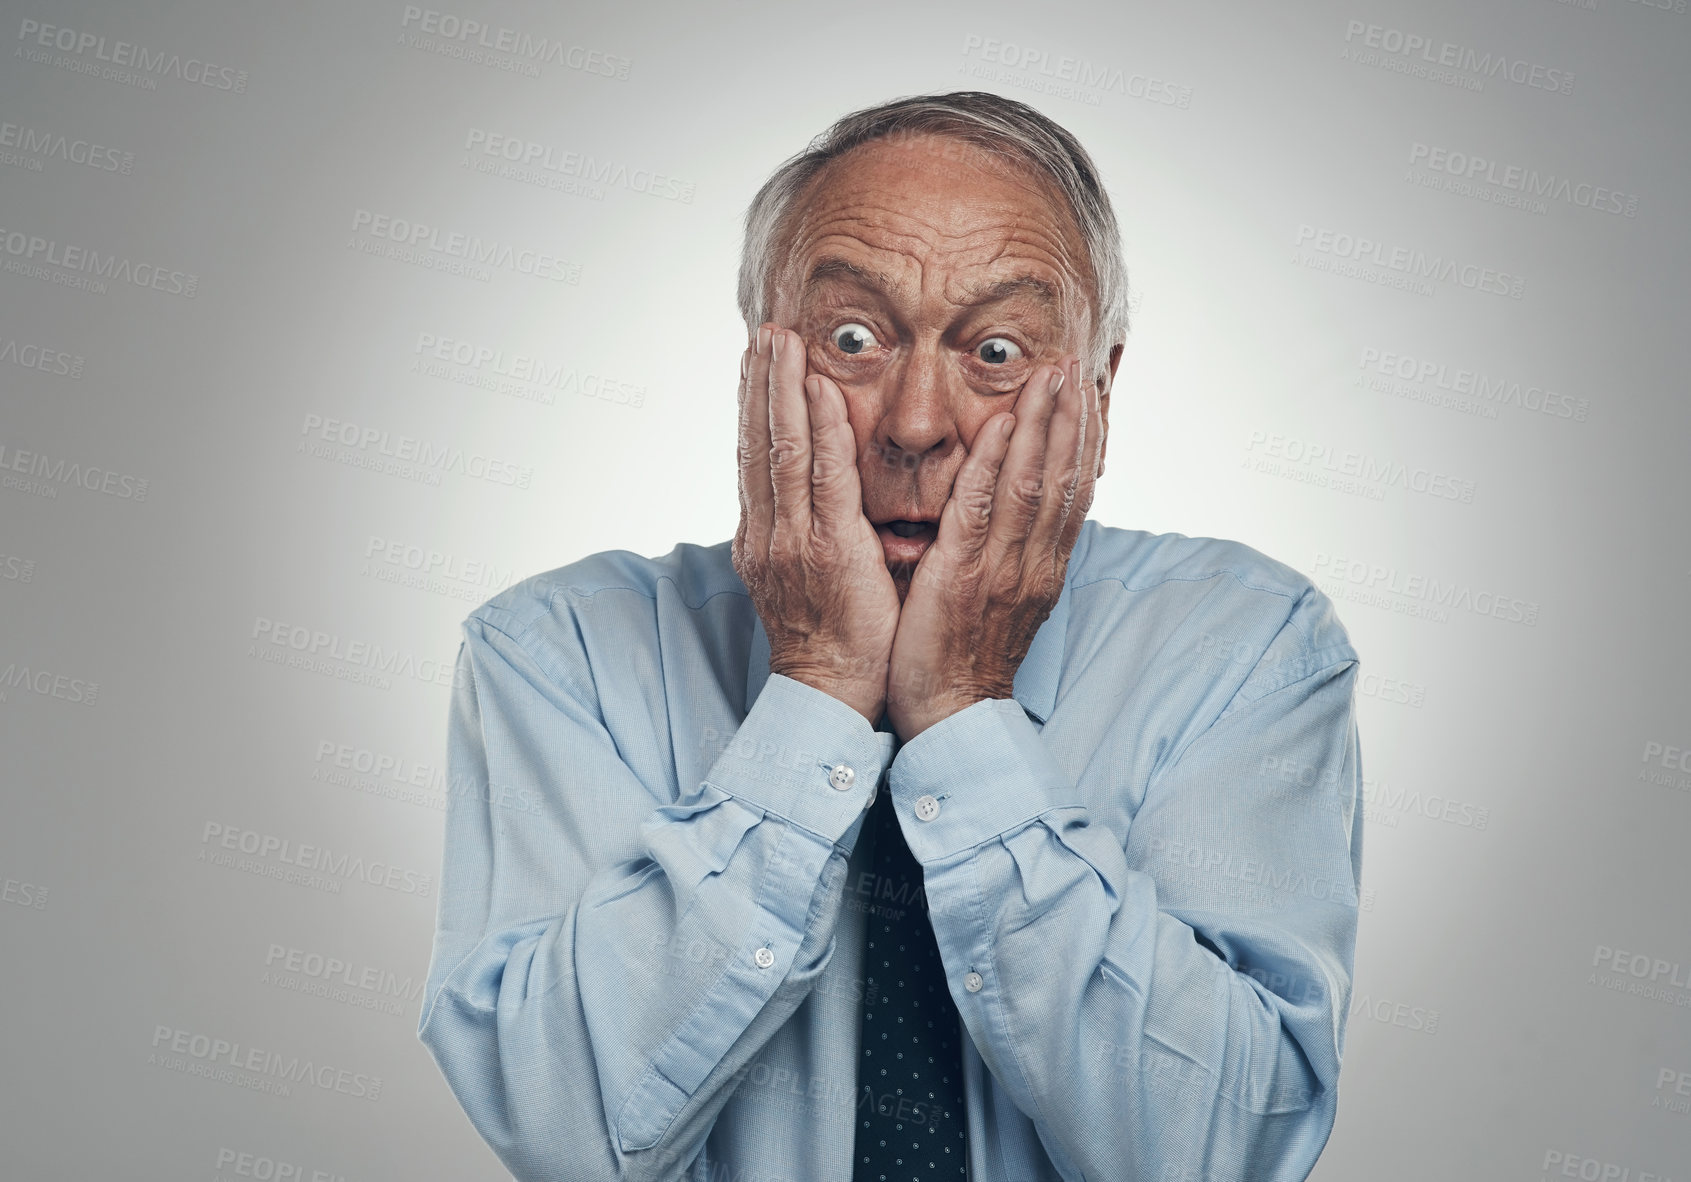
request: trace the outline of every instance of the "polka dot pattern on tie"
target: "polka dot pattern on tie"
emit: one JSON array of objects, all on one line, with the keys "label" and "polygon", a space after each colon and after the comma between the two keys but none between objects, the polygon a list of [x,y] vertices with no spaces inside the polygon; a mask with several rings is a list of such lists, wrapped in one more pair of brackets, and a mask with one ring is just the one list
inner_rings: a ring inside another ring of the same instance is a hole
[{"label": "polka dot pattern on tie", "polygon": [[929,921],[921,866],[910,853],[896,816],[890,791],[882,791],[872,806],[863,837],[874,841],[871,862],[874,891],[866,913],[865,988],[860,1030],[854,1182],[928,1182],[966,1178],[967,1138],[958,1013],[946,983],[945,971]]}]

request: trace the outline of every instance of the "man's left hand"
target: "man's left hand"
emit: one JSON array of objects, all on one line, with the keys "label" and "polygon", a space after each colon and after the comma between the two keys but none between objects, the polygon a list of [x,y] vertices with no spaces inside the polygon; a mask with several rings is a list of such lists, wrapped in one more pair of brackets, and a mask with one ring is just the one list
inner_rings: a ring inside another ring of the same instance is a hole
[{"label": "man's left hand", "polygon": [[935,542],[921,557],[902,608],[889,662],[887,717],[905,743],[933,724],[981,700],[1011,698],[1014,677],[1037,632],[1061,595],[1068,561],[1093,496],[1104,436],[1096,384],[1084,382],[1078,358],[1034,371],[1010,411],[991,417],[979,430],[943,510]]}]

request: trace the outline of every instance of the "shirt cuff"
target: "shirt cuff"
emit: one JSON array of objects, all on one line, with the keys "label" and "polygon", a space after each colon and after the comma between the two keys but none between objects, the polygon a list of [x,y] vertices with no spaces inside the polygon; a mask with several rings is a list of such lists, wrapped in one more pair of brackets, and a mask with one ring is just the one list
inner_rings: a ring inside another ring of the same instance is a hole
[{"label": "shirt cuff", "polygon": [[[1052,809],[1080,803],[1072,785],[1045,745],[1039,730],[1015,699],[984,699],[933,724],[901,748],[889,771],[888,784],[910,851],[920,863],[929,863],[968,849],[1019,826]],[[923,797],[932,797],[937,813],[918,804]]]},{"label": "shirt cuff", "polygon": [[771,673],[745,719],[713,762],[705,782],[836,844],[865,810],[891,760],[896,735],[876,731],[862,714],[835,697],[795,679]]}]

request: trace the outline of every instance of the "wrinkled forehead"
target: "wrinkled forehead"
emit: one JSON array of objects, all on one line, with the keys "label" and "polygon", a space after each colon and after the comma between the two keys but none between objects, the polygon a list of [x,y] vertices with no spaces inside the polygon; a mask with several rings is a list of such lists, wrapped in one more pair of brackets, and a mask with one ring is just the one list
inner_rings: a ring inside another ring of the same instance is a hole
[{"label": "wrinkled forehead", "polygon": [[893,136],[859,146],[823,166],[796,198],[786,220],[775,279],[779,293],[802,300],[813,283],[819,261],[841,255],[912,293],[921,288],[954,299],[989,283],[1032,274],[1058,292],[1069,316],[1083,316],[1089,304],[1091,274],[1082,236],[1067,203],[1053,182],[1022,161],[947,136]]}]

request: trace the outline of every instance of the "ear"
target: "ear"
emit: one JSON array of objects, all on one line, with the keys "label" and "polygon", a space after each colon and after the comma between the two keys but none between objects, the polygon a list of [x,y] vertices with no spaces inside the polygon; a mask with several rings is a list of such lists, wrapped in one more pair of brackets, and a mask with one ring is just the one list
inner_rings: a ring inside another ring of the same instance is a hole
[{"label": "ear", "polygon": [[1108,358],[1109,372],[1107,378],[1101,375],[1099,380],[1100,390],[1099,408],[1104,434],[1102,440],[1097,477],[1101,478],[1104,474],[1105,466],[1104,460],[1107,453],[1109,397],[1114,385],[1114,381],[1124,349],[1124,343],[1119,343],[1112,347]]}]

